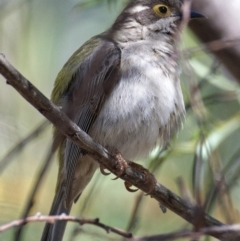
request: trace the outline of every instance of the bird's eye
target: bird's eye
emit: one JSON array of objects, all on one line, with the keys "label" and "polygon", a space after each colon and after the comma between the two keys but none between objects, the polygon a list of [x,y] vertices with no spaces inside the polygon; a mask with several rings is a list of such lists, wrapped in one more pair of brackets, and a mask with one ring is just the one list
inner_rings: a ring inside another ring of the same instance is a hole
[{"label": "bird's eye", "polygon": [[168,7],[162,6],[158,8],[160,9],[159,10],[162,14],[166,14],[168,9],[166,8]]},{"label": "bird's eye", "polygon": [[169,6],[162,4],[158,4],[153,7],[153,11],[159,16],[163,18],[169,17],[171,15],[171,11],[169,7]]}]

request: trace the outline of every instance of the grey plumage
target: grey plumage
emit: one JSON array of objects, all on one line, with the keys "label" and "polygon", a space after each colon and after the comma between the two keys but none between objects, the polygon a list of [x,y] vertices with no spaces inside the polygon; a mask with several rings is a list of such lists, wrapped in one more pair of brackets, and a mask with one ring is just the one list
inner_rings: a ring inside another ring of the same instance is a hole
[{"label": "grey plumage", "polygon": [[[177,0],[134,0],[126,7],[109,30],[91,39],[78,50],[73,55],[65,65],[57,77],[52,96],[53,101],[62,107],[66,114],[96,141],[103,145],[115,148],[127,159],[134,159],[144,157],[155,147],[157,143],[164,147],[181,124],[185,111],[179,78],[179,73],[175,37],[180,20],[181,10],[181,3]],[[55,137],[60,146],[60,163],[57,190],[50,214],[55,215],[64,212],[68,214],[74,201],[76,201],[92,177],[98,166],[97,162],[93,160],[80,148],[56,131]],[[58,222],[53,225],[47,224],[42,237],[42,241],[61,240],[65,227],[65,222]],[[162,17],[158,15],[159,8],[166,5],[166,9],[159,13]]]}]

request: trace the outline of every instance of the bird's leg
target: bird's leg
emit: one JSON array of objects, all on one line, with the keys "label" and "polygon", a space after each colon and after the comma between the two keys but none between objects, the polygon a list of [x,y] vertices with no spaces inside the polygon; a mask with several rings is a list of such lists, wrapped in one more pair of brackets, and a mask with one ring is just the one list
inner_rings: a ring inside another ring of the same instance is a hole
[{"label": "bird's leg", "polygon": [[[114,153],[115,158],[119,161],[118,162],[116,168],[117,174],[116,178],[115,178],[111,180],[116,180],[123,174],[126,169],[127,165],[131,162],[125,160],[118,151],[114,148],[108,148],[109,151],[111,149],[112,152],[110,153]],[[125,188],[130,192],[135,192],[139,189],[131,189],[132,184],[127,182],[124,182]]]},{"label": "bird's leg", "polygon": [[[117,160],[116,171],[116,175],[117,177],[112,180],[114,180],[118,179],[125,171],[128,165],[134,169],[144,174],[145,175],[145,179],[144,183],[148,188],[146,189],[150,190],[147,192],[147,195],[151,194],[151,193],[154,189],[156,184],[156,180],[152,174],[145,168],[142,166],[131,161],[126,161],[121,155],[119,151],[115,148],[110,147],[106,147],[114,156]],[[130,183],[126,182],[124,184],[127,191],[131,192],[135,192],[139,189],[131,189],[131,186],[134,186]],[[100,170],[103,175],[109,175],[110,173],[105,172],[105,168],[102,166],[100,166]]]},{"label": "bird's leg", "polygon": [[122,175],[125,171],[127,167],[128,163],[129,162],[125,160],[119,152],[118,151],[115,155],[115,157],[118,161],[117,165],[116,166],[117,177],[116,179]]},{"label": "bird's leg", "polygon": [[[125,171],[127,166],[127,162],[121,155],[119,151],[115,148],[107,146],[106,148],[115,158],[116,160],[117,158],[116,173],[117,177],[112,180],[114,180],[118,179]],[[110,172],[106,172],[105,170],[106,168],[104,166],[100,165],[100,170],[103,175],[107,175],[111,174]]]}]

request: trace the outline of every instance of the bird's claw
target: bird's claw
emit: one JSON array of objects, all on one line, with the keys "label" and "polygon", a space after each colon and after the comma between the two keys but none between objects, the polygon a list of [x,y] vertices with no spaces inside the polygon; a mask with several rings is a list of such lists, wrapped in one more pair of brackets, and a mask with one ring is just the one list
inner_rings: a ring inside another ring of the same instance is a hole
[{"label": "bird's claw", "polygon": [[149,190],[146,194],[146,195],[150,195],[154,189],[157,181],[156,180],[155,178],[147,169],[140,165],[133,162],[130,162],[129,160],[128,165],[140,172],[144,174],[145,176],[144,184],[148,186],[148,190]]},{"label": "bird's claw", "polygon": [[122,157],[120,153],[117,149],[110,146],[106,146],[107,150],[109,150],[109,151],[114,157],[116,159],[115,174],[117,177],[112,180],[115,180],[123,174],[124,174],[125,171],[127,167],[127,161]]},{"label": "bird's claw", "polygon": [[105,170],[106,168],[101,165],[100,166],[100,172],[104,175],[106,176],[112,174],[110,172],[106,172]]},{"label": "bird's claw", "polygon": [[137,189],[132,189],[129,187],[134,186],[130,183],[126,182],[124,182],[125,187],[127,191],[131,192],[135,192],[139,190]]},{"label": "bird's claw", "polygon": [[[117,160],[116,165],[116,169],[114,173],[116,174],[116,178],[115,178],[111,180],[115,180],[122,176],[125,172],[128,165],[134,169],[144,174],[145,176],[145,180],[143,181],[145,186],[149,190],[146,194],[146,195],[150,195],[153,191],[155,187],[156,183],[156,179],[154,177],[147,169],[140,165],[130,161],[126,161],[117,150],[110,147],[108,147],[108,150],[111,150]],[[135,192],[139,189],[135,189],[129,188],[133,185],[131,183],[125,182],[125,187],[127,191],[131,192]],[[109,175],[110,173],[103,171],[106,169],[102,166],[100,166],[100,170],[103,175]]]}]

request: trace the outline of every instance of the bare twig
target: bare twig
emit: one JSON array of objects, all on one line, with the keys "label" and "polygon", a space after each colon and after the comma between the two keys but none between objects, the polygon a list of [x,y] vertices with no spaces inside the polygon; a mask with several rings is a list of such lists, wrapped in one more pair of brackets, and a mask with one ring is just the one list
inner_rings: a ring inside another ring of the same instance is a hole
[{"label": "bare twig", "polygon": [[177,183],[177,185],[179,189],[180,193],[184,200],[188,201],[189,203],[190,201],[190,197],[189,190],[188,190],[182,177],[178,177],[176,181]]},{"label": "bare twig", "polygon": [[48,121],[44,120],[40,125],[36,127],[33,131],[24,138],[17,143],[2,159],[0,162],[0,173],[3,171],[10,162],[14,156],[22,150],[23,150],[23,148],[42,133],[50,123]]},{"label": "bare twig", "polygon": [[205,139],[203,131],[202,130],[199,137],[199,141],[197,146],[196,149],[194,157],[194,162],[192,176],[193,189],[194,193],[194,197],[196,201],[199,206],[202,206],[201,189],[201,181],[203,161],[203,149],[205,145]]},{"label": "bare twig", "polygon": [[[146,171],[141,172],[130,166],[126,162],[126,166],[121,170],[121,174],[119,175],[119,161],[117,157],[112,155],[104,148],[100,145],[94,142],[93,139],[84,132],[61,111],[60,108],[55,105],[51,102],[24,77],[7,61],[4,55],[0,54],[0,73],[7,79],[7,83],[12,85],[17,91],[43,115],[55,125],[59,130],[76,144],[88,152],[89,155],[110,171],[124,180],[139,188],[144,192],[148,193],[159,202],[189,222],[193,224],[195,219],[194,214],[194,207],[189,203],[184,201],[178,196],[159,183],[155,183],[154,187],[147,182],[147,177],[152,175]],[[204,213],[203,225],[206,227],[213,226],[219,226],[224,224]],[[221,239],[221,236],[217,235],[215,236]]]},{"label": "bare twig", "polygon": [[216,186],[216,188],[218,199],[217,197],[218,203],[219,203],[221,208],[220,209],[223,215],[223,216],[228,224],[232,224],[237,220],[236,217],[235,213],[236,213],[233,207],[233,205],[229,192],[230,190],[226,182],[224,174],[222,170],[222,166],[221,163],[220,158],[217,152],[216,151],[212,153],[210,160],[210,164],[211,170],[213,174],[214,180],[214,186]]},{"label": "bare twig", "polygon": [[[226,176],[230,176],[230,180],[227,181],[226,185],[227,185],[229,190],[231,190],[231,189],[235,183],[239,178],[239,174],[240,170],[239,166],[240,160],[239,155],[240,157],[240,150],[237,150],[237,151],[225,167],[222,172],[223,174],[221,175]],[[214,181],[210,186],[210,188],[206,197],[207,197],[204,204],[206,210],[210,212],[218,196],[218,183],[214,183]],[[231,172],[233,168],[235,171],[235,173],[233,175]],[[231,173],[230,175],[228,174]]]},{"label": "bare twig", "polygon": [[[224,233],[228,234],[232,233],[239,237],[240,231],[240,224],[235,224],[233,225],[217,226],[213,227],[203,228],[197,231],[189,230],[183,230],[166,234],[156,235],[152,236],[138,237],[134,237],[129,240],[132,241],[168,241],[175,240],[181,238],[198,238],[204,235],[208,235],[215,236],[216,234],[220,234]],[[232,239],[226,235],[224,239],[220,239],[224,241],[227,241],[234,240]],[[235,240],[239,240],[240,239],[233,239]]]},{"label": "bare twig", "polygon": [[63,215],[57,216],[44,216],[40,214],[36,214],[35,216],[27,217],[24,219],[15,220],[4,225],[0,226],[0,233],[5,231],[11,228],[21,226],[31,222],[44,222],[53,223],[56,221],[67,221],[79,223],[80,225],[89,224],[94,225],[103,229],[108,233],[112,232],[126,238],[131,238],[132,234],[119,229],[114,227],[108,226],[100,222],[98,218],[96,219],[91,219],[79,218],[72,216]]},{"label": "bare twig", "polygon": [[130,217],[129,224],[128,222],[127,229],[125,230],[129,231],[132,231],[135,227],[138,220],[138,213],[144,197],[144,193],[142,191],[136,198],[134,207],[132,211],[132,213]]},{"label": "bare twig", "polygon": [[[34,205],[35,199],[35,197],[39,188],[48,169],[52,159],[53,159],[54,151],[55,153],[54,147],[51,146],[51,147],[46,157],[42,167],[37,175],[36,180],[31,191],[29,195],[29,197],[24,210],[21,216],[22,219],[25,220],[29,214],[30,211]],[[22,232],[22,225],[20,225],[16,232],[15,237],[15,241],[16,241],[20,240]]]},{"label": "bare twig", "polygon": [[215,52],[233,47],[240,45],[240,38],[235,38],[237,39],[222,39],[208,42],[204,44],[200,44],[196,47],[189,48],[183,51],[183,56],[187,58],[189,58],[196,53],[209,50],[213,52]]}]

